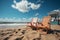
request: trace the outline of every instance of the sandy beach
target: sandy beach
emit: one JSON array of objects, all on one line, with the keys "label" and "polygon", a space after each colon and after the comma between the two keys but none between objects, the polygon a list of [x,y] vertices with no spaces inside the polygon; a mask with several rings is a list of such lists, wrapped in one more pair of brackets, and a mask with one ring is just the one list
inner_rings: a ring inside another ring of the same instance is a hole
[{"label": "sandy beach", "polygon": [[44,35],[39,34],[42,32],[38,32],[36,31],[31,29],[27,30],[26,27],[21,27],[11,28],[7,28],[3,29],[5,28],[1,29],[0,30],[0,40],[60,40],[60,26],[58,25],[53,25],[52,24],[51,29],[54,31],[48,34]]}]

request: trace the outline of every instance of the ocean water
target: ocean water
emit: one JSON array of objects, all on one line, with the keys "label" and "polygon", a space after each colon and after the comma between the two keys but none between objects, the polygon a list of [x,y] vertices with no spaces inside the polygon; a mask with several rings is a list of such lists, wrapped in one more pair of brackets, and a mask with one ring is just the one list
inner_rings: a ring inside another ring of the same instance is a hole
[{"label": "ocean water", "polygon": [[27,25],[27,23],[9,23],[11,24],[7,23],[8,24],[2,23],[4,24],[0,24],[0,28],[13,28],[18,27],[22,27]]}]

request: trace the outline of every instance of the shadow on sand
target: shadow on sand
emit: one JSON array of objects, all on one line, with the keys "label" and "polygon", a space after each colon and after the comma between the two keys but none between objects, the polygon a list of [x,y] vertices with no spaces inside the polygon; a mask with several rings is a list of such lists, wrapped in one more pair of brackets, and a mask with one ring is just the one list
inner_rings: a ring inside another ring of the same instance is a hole
[{"label": "shadow on sand", "polygon": [[52,34],[50,33],[55,34],[60,33],[60,30],[50,30],[49,29],[48,34]]}]

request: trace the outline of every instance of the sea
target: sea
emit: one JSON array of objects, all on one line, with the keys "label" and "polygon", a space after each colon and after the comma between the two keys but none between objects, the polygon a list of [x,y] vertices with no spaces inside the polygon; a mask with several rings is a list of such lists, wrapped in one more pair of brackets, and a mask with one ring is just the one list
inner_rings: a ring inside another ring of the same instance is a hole
[{"label": "sea", "polygon": [[22,27],[26,26],[28,22],[2,22],[4,23],[0,22],[0,28],[11,28]]}]

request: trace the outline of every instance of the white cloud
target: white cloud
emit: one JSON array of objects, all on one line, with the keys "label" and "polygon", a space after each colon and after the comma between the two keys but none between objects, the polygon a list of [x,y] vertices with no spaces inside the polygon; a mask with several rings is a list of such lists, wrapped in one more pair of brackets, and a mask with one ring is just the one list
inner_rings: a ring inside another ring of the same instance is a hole
[{"label": "white cloud", "polygon": [[28,4],[29,5],[28,1],[24,0],[23,0],[19,2],[18,2],[14,5],[12,5],[12,7],[22,12],[28,12],[29,10]]},{"label": "white cloud", "polygon": [[15,0],[12,2],[16,3],[16,1]]},{"label": "white cloud", "polygon": [[[18,18],[12,17],[14,18],[0,18],[0,22],[31,22],[32,18],[33,18],[35,17],[25,18]],[[39,22],[42,21],[39,17],[38,20]]]},{"label": "white cloud", "polygon": [[29,2],[26,0],[21,0],[20,2],[16,2],[16,0],[12,1],[15,3],[11,5],[13,6],[12,7],[20,11],[20,12],[24,12],[22,13],[30,11],[30,9],[34,10],[39,8],[41,5],[42,4],[36,4]]},{"label": "white cloud", "polygon": [[17,9],[15,6],[16,5],[11,5],[11,7]]},{"label": "white cloud", "polygon": [[45,2],[41,0],[37,0],[36,3],[43,3]]},{"label": "white cloud", "polygon": [[20,18],[16,19],[15,17],[11,18],[6,18],[8,17],[4,18],[0,18],[0,22],[18,22],[22,20]]},{"label": "white cloud", "polygon": [[34,10],[39,8],[40,6],[40,4],[37,4],[37,5],[33,3],[32,2],[31,7],[33,10]]},{"label": "white cloud", "polygon": [[36,13],[35,16],[38,16],[39,14],[40,13]]},{"label": "white cloud", "polygon": [[0,22],[30,22],[31,20],[31,18],[27,18],[29,19],[25,18],[18,18],[12,17],[14,18],[10,18],[4,17],[6,18],[0,18]]}]

